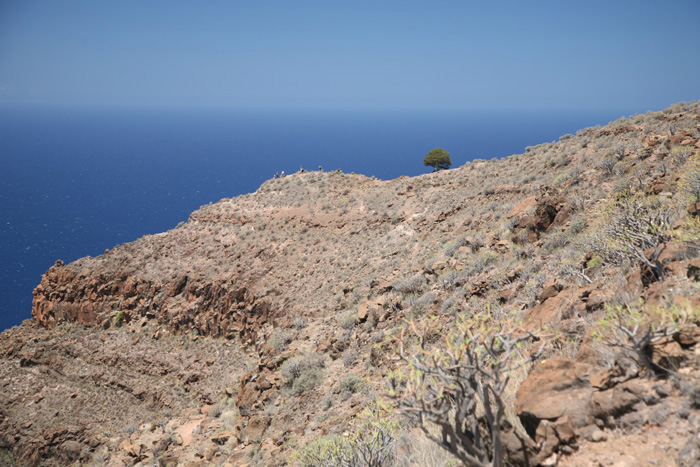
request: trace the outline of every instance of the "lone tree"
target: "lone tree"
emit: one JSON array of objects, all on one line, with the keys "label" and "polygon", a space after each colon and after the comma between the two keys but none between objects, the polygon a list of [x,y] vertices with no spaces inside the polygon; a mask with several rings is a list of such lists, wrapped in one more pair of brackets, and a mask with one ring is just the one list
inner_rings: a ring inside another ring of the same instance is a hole
[{"label": "lone tree", "polygon": [[437,172],[437,171],[450,168],[452,164],[449,153],[445,150],[441,148],[436,148],[427,153],[423,162],[425,166],[433,166],[433,172]]}]

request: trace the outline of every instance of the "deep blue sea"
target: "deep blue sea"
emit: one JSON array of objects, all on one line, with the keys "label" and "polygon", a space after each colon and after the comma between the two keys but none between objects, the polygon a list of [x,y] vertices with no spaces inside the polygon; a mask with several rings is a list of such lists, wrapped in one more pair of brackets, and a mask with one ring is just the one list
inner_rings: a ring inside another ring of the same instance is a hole
[{"label": "deep blue sea", "polygon": [[135,240],[141,236],[171,229],[201,205],[256,190],[260,184],[281,170],[291,173],[302,167],[313,170],[320,164],[327,170],[340,169],[386,179],[429,172],[422,164],[423,155],[436,146],[449,150],[455,168],[475,158],[501,157],[523,152],[526,146],[557,139],[561,135],[631,114],[635,109],[588,111],[524,111],[364,110],[260,110],[26,109],[0,109],[0,331],[31,317],[32,289],[40,282],[41,276],[58,258],[68,262],[87,255],[95,256],[116,245]]}]

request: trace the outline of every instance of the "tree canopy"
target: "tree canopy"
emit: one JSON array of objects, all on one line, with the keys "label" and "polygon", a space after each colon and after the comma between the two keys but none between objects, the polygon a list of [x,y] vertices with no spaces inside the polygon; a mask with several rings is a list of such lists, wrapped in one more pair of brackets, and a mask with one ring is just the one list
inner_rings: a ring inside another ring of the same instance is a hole
[{"label": "tree canopy", "polygon": [[423,161],[424,165],[433,167],[433,172],[450,168],[452,164],[449,153],[445,150],[441,148],[436,148],[427,153]]}]

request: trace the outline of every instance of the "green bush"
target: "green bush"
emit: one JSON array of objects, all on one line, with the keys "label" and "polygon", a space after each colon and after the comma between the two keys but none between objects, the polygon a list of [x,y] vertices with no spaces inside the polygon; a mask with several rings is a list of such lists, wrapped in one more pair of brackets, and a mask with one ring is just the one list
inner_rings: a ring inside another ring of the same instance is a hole
[{"label": "green bush", "polygon": [[304,447],[294,452],[291,457],[291,463],[300,467],[323,467],[332,466],[355,467],[363,466],[372,467],[379,467],[392,465],[395,457],[396,437],[398,426],[396,422],[391,419],[390,409],[376,403],[372,403],[357,416],[358,423],[350,436],[346,438],[335,435],[330,435],[316,440]]},{"label": "green bush", "polygon": [[291,457],[292,464],[301,467],[318,467],[354,465],[351,464],[353,456],[353,447],[351,441],[340,436],[336,435],[330,435],[325,437],[315,440],[303,448],[294,452]]},{"label": "green bush", "polygon": [[434,172],[445,169],[449,169],[452,164],[449,153],[445,150],[441,148],[436,148],[427,153],[423,161],[425,166],[432,166]]},{"label": "green bush", "polygon": [[348,392],[353,394],[359,391],[365,384],[365,380],[363,377],[355,375],[349,375],[340,381],[339,388],[341,392]]},{"label": "green bush", "polygon": [[113,320],[115,326],[117,327],[121,327],[124,322],[126,318],[126,314],[123,310],[119,310],[116,314]]}]

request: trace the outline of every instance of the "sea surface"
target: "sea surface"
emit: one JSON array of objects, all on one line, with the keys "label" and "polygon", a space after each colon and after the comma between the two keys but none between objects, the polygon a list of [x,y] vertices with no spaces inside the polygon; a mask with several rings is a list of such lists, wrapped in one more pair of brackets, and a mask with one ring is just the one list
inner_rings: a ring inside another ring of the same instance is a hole
[{"label": "sea surface", "polygon": [[293,173],[301,169],[339,169],[387,179],[430,172],[421,162],[430,149],[440,146],[450,152],[454,168],[476,158],[490,159],[523,152],[526,146],[558,139],[561,135],[634,113],[637,109],[569,111],[344,110],[214,109],[49,109],[35,108],[0,108],[0,331],[31,317],[32,291],[45,271],[58,259],[69,262],[84,256],[96,256],[118,244],[133,241],[141,236],[171,229],[202,205],[253,191],[277,172]]}]

